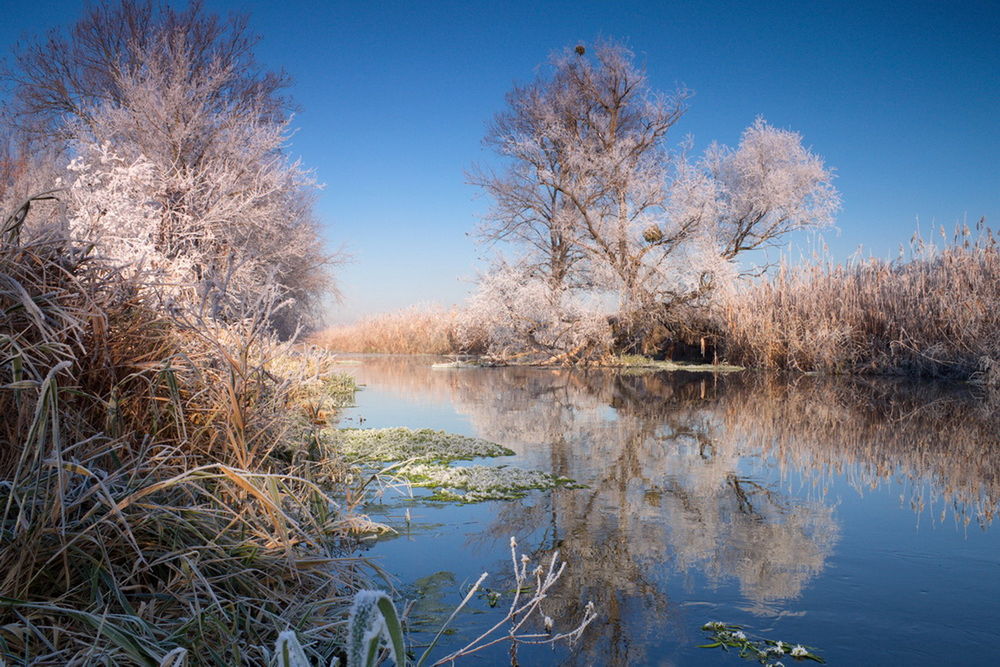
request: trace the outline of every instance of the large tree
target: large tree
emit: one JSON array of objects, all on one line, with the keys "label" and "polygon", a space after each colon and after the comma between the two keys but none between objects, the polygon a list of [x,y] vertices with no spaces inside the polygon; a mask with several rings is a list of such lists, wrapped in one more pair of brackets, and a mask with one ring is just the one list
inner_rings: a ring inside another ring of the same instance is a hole
[{"label": "large tree", "polygon": [[208,315],[225,319],[242,316],[269,291],[298,305],[275,318],[275,324],[288,332],[330,285],[326,271],[331,258],[324,254],[312,210],[313,179],[284,151],[289,131],[288,101],[280,95],[288,77],[259,69],[252,57],[256,37],[248,32],[245,16],[223,20],[202,10],[199,2],[179,11],[166,4],[126,1],[94,4],[67,34],[52,32],[44,43],[20,45],[9,80],[15,83],[11,114],[22,135],[69,160],[68,222],[75,235],[95,241],[105,253],[156,270],[164,286],[161,291],[175,302],[202,307]]},{"label": "large tree", "polygon": [[[652,96],[645,87],[645,74],[633,66],[629,52],[616,44],[600,44],[590,60],[581,46],[553,58],[553,73],[526,86],[515,88],[507,97],[509,109],[497,115],[488,132],[485,142],[510,161],[505,172],[479,172],[472,178],[496,199],[483,231],[487,239],[527,241],[556,290],[574,279],[577,284],[593,284],[593,272],[600,268],[611,270],[621,281],[626,298],[635,296],[638,258],[629,254],[629,236],[635,226],[647,227],[665,206],[664,181],[666,158],[663,138],[685,109],[686,91],[679,91],[669,96]],[[679,229],[674,237],[662,237],[640,253],[674,245],[685,232]]]},{"label": "large tree", "polygon": [[82,17],[67,30],[53,27],[42,40],[17,43],[10,63],[2,72],[13,93],[9,110],[19,127],[46,141],[66,134],[65,117],[87,120],[105,102],[119,103],[125,94],[119,73],[140,68],[153,57],[165,63],[175,59],[180,51],[188,61],[185,71],[176,71],[178,77],[190,76],[218,66],[229,69],[229,76],[217,92],[216,102],[221,106],[232,107],[261,116],[261,120],[280,121],[291,107],[291,101],[281,93],[291,83],[286,73],[263,70],[254,58],[254,48],[260,38],[249,29],[247,14],[231,14],[225,19],[205,11],[201,0],[193,0],[180,10],[161,0],[101,0],[87,3]]},{"label": "large tree", "polygon": [[689,160],[685,152],[670,153],[666,135],[686,110],[687,90],[664,94],[650,89],[645,72],[635,65],[633,55],[621,44],[602,42],[588,53],[581,45],[553,57],[550,70],[528,85],[516,87],[507,97],[508,106],[491,124],[485,142],[507,161],[500,171],[477,170],[471,180],[493,196],[495,203],[480,232],[486,240],[511,242],[521,251],[521,264],[548,282],[553,303],[568,289],[610,294],[617,305],[616,320],[627,328],[708,295],[721,277],[734,274],[734,263],[740,253],[771,244],[787,232],[829,224],[839,201],[823,162],[803,148],[798,134],[776,129],[759,119],[746,131],[736,150],[713,145],[701,159]]}]

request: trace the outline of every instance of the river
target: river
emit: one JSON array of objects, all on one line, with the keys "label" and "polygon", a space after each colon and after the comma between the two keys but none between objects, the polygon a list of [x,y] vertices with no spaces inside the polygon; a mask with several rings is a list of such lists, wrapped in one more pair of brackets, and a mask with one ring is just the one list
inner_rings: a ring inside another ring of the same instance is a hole
[{"label": "river", "polygon": [[[574,647],[520,647],[520,664],[641,665],[750,665],[732,653],[697,647],[708,638],[701,625],[714,620],[742,625],[752,635],[809,645],[831,665],[997,664],[1000,635],[1000,533],[992,526],[1000,501],[1000,403],[965,386],[804,376],[781,379],[747,372],[725,375],[515,367],[434,369],[435,357],[343,356],[360,362],[343,368],[365,386],[341,420],[342,426],[435,428],[494,441],[515,450],[516,456],[491,462],[545,470],[583,482],[588,488],[532,492],[525,500],[464,505],[425,503],[390,485],[368,511],[399,531],[371,545],[367,553],[386,570],[402,596],[413,599],[414,641],[424,641],[483,571],[492,573],[487,585],[504,595],[494,610],[482,596],[457,621],[435,656],[460,647],[501,616],[511,582],[509,538],[537,562],[558,551],[568,568],[543,612],[568,629],[592,600],[600,615]],[[467,658],[462,664],[510,664],[506,645]]]}]

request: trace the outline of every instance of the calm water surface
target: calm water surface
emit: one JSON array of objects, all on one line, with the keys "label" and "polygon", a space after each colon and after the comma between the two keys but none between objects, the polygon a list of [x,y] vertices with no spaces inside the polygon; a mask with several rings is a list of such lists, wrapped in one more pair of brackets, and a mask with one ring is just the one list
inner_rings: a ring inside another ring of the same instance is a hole
[{"label": "calm water surface", "polygon": [[[569,566],[557,592],[543,610],[567,628],[591,599],[601,614],[573,650],[521,647],[521,665],[747,665],[734,654],[696,648],[705,638],[699,627],[710,619],[742,624],[753,634],[811,645],[832,665],[992,665],[1000,663],[1000,532],[992,524],[1000,502],[1000,405],[961,387],[803,377],[790,381],[745,374],[725,376],[516,368],[432,370],[430,357],[357,357],[363,363],[343,368],[365,385],[341,425],[429,427],[489,439],[513,449],[518,455],[496,462],[541,469],[580,480],[589,488],[534,493],[522,501],[461,506],[420,503],[388,488],[372,516],[396,526],[400,534],[374,544],[368,553],[388,571],[404,597],[419,598],[411,615],[424,630],[436,627],[483,570],[492,573],[487,584],[502,592],[510,585],[509,539],[516,536],[520,550],[539,560],[558,550]],[[495,621],[499,613],[479,599],[457,622],[439,656],[463,645]],[[506,647],[499,647],[463,664],[510,664]]]}]

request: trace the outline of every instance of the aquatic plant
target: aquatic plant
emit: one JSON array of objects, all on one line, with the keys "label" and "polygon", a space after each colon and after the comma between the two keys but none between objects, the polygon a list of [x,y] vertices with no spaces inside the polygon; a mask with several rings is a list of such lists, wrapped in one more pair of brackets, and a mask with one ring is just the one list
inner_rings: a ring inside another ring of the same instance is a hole
[{"label": "aquatic plant", "polygon": [[783,664],[777,660],[787,655],[797,660],[806,659],[825,664],[824,659],[812,652],[809,647],[798,644],[793,645],[784,641],[750,637],[741,626],[717,622],[709,622],[702,626],[703,631],[710,633],[710,643],[698,646],[701,648],[720,648],[724,650],[737,649],[739,657],[750,660],[754,660],[769,667],[777,667]]},{"label": "aquatic plant", "polygon": [[453,434],[438,430],[396,427],[377,429],[338,429],[329,433],[334,448],[356,462],[370,464],[396,464],[381,468],[415,487],[435,489],[434,493],[422,499],[470,503],[491,500],[510,500],[524,497],[529,490],[551,489],[556,487],[581,488],[574,480],[544,472],[503,465],[499,466],[478,465],[458,467],[448,466],[452,462],[514,455],[513,451],[490,441]]},{"label": "aquatic plant", "polygon": [[412,464],[402,467],[398,474],[410,482],[411,486],[436,489],[428,500],[457,501],[468,503],[490,500],[510,500],[524,497],[528,490],[552,489],[557,487],[583,488],[571,478],[556,476],[542,471],[525,469],[509,466],[488,466],[482,465],[453,467],[437,464]]},{"label": "aquatic plant", "polygon": [[335,445],[341,452],[353,460],[366,463],[407,461],[448,463],[452,461],[509,456],[515,454],[512,450],[489,441],[448,433],[441,430],[396,427],[376,429],[338,429],[333,434]]}]

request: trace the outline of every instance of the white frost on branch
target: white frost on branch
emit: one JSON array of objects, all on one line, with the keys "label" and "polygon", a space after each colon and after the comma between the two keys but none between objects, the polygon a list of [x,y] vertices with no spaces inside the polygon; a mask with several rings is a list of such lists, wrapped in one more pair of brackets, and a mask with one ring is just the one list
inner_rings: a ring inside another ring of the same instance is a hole
[{"label": "white frost on branch", "polygon": [[154,187],[155,169],[153,164],[140,155],[130,160],[122,158],[112,150],[109,143],[80,145],[76,156],[66,167],[72,179],[68,189],[67,218],[69,229],[74,238],[94,243],[100,254],[137,269],[147,262],[162,268],[163,259],[156,250],[155,237],[158,215],[150,194]]},{"label": "white frost on branch", "polygon": [[815,229],[830,226],[840,205],[839,195],[832,184],[833,173],[824,165],[823,160],[806,149],[797,133],[772,127],[762,118],[758,117],[752,126],[744,131],[738,148],[734,149],[716,144],[710,146],[701,163],[698,178],[708,175],[714,183],[714,201],[705,202],[706,210],[713,210],[713,217],[705,220],[706,225],[713,225],[722,243],[722,255],[730,260],[741,252],[772,244],[787,233],[803,229]]},{"label": "white frost on branch", "polygon": [[531,352],[548,357],[567,351],[598,350],[602,352],[610,348],[611,332],[606,312],[591,295],[562,290],[554,293],[547,278],[528,267],[502,264],[481,278],[478,288],[459,317],[456,331],[459,341],[468,345],[477,343],[484,346],[489,356],[504,359],[516,353]]},{"label": "white frost on branch", "polygon": [[[291,124],[275,94],[282,78],[260,73],[242,51],[225,48],[239,42],[240,25],[230,26],[234,33],[212,33],[217,44],[201,39],[211,20],[193,13],[180,24],[151,26],[141,39],[130,40],[99,81],[83,82],[95,88],[64,110],[59,130],[52,133],[71,156],[66,207],[67,223],[76,238],[95,243],[101,253],[123,265],[156,270],[157,291],[176,305],[197,310],[209,317],[231,321],[251,315],[265,299],[294,304],[294,308],[272,310],[272,324],[291,334],[300,318],[308,319],[321,296],[332,287],[327,269],[335,258],[325,253],[312,210],[316,184],[311,174],[286,154]],[[97,40],[75,45],[82,59],[120,25],[104,25],[113,18],[99,11],[76,37]],[[21,93],[36,92],[42,84],[36,81]],[[80,63],[66,64],[68,78]],[[55,68],[41,73],[56,77]]]},{"label": "white frost on branch", "polygon": [[799,134],[771,127],[760,117],[744,133],[736,150],[713,144],[701,159],[689,160],[687,144],[676,156],[667,152],[667,133],[686,110],[687,90],[661,95],[649,89],[645,72],[633,63],[633,54],[620,45],[604,41],[588,52],[578,48],[553,57],[551,73],[510,91],[507,109],[495,117],[485,141],[509,162],[504,171],[476,170],[469,177],[496,200],[479,233],[484,241],[516,245],[518,272],[505,269],[487,275],[470,304],[470,317],[482,316],[481,328],[497,327],[494,339],[504,348],[558,346],[567,351],[579,342],[565,337],[565,325],[577,326],[580,299],[614,302],[615,335],[637,340],[673,310],[710,300],[714,292],[736,278],[735,259],[742,253],[773,244],[791,231],[829,226],[840,202],[823,161],[803,147]]}]

